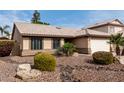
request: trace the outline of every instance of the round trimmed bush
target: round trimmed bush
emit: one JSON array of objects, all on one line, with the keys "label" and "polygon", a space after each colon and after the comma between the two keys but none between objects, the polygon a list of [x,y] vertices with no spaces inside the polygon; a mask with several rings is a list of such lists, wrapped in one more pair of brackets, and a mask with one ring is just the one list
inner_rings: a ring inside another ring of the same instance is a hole
[{"label": "round trimmed bush", "polygon": [[106,65],[111,64],[114,62],[114,58],[112,54],[113,53],[103,51],[100,51],[93,53],[92,58],[93,56],[93,61],[98,64],[102,64]]},{"label": "round trimmed bush", "polygon": [[54,56],[48,53],[44,52],[42,53],[37,53],[34,57],[34,66],[35,68],[40,70],[43,71],[55,71],[56,65],[56,60]]}]

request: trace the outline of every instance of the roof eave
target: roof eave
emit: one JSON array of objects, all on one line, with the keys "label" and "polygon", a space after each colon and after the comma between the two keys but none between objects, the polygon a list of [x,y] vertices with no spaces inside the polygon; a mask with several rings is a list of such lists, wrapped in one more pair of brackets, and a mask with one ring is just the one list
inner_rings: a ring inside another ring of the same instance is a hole
[{"label": "roof eave", "polygon": [[68,38],[73,38],[75,36],[62,35],[49,35],[37,34],[33,34],[21,33],[21,35],[27,37],[25,36],[29,37],[27,36],[33,36],[46,37],[50,37],[54,38],[55,37]]},{"label": "roof eave", "polygon": [[86,29],[91,29],[99,27],[108,25],[119,26],[124,27],[124,25],[122,24],[118,24],[106,23],[107,24],[96,25],[98,26],[89,27]]}]

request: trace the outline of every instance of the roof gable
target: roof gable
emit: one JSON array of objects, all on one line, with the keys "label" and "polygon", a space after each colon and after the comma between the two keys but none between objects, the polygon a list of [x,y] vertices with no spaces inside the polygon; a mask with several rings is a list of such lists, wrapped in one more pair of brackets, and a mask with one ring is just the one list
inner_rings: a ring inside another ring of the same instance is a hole
[{"label": "roof gable", "polygon": [[124,26],[123,22],[122,22],[118,19],[110,19],[112,20],[101,21],[103,22],[98,22],[94,24],[88,26],[84,28],[81,29],[86,29],[95,28],[101,26],[110,24],[113,25],[117,25]]},{"label": "roof gable", "polygon": [[111,22],[113,24],[123,24],[120,20],[116,19]]}]

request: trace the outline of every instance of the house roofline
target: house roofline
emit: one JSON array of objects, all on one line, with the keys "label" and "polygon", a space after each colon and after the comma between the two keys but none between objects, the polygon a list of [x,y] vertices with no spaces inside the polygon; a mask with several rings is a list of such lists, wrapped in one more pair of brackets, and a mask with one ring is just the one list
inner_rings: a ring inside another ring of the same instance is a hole
[{"label": "house roofline", "polygon": [[41,37],[54,38],[72,38],[85,37],[96,37],[107,38],[111,36],[109,35],[97,35],[93,34],[95,35],[89,34],[82,35],[76,36],[64,36],[50,35],[46,35],[32,34],[20,34],[24,37],[33,37],[37,36]]},{"label": "house roofline", "polygon": [[96,26],[90,27],[87,29],[91,29],[99,27],[105,26],[109,25],[116,26],[124,27],[124,25],[122,24],[118,24],[106,23],[108,24],[103,24]]}]

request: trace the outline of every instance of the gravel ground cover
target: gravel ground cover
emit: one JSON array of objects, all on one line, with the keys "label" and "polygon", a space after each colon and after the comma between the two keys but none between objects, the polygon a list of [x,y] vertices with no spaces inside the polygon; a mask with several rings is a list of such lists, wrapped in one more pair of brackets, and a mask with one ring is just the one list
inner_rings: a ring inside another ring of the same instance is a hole
[{"label": "gravel ground cover", "polygon": [[[124,65],[117,63],[116,63],[109,65],[97,65],[92,62],[92,57],[88,55],[81,55],[77,57],[58,57],[56,58],[57,62],[57,67],[55,72],[41,72],[41,75],[38,77],[33,79],[27,80],[24,82],[62,82],[60,81],[65,82],[124,82]],[[23,80],[19,79],[15,77],[16,73],[17,66],[20,64],[27,63],[33,64],[33,56],[27,57],[10,56],[8,57],[0,57],[0,81],[7,82],[23,82]]]}]

